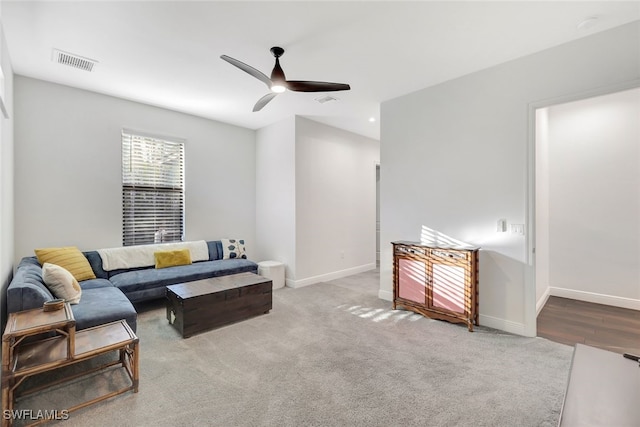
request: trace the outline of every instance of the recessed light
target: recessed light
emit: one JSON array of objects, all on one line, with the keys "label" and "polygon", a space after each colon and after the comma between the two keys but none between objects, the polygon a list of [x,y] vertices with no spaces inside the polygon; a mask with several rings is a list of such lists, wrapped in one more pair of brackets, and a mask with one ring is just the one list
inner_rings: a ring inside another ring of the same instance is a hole
[{"label": "recessed light", "polygon": [[371,117],[367,120],[372,123],[376,121],[375,117]]},{"label": "recessed light", "polygon": [[578,23],[577,28],[579,30],[585,31],[590,29],[596,26],[598,20],[598,16],[592,16],[584,19],[580,22]]}]

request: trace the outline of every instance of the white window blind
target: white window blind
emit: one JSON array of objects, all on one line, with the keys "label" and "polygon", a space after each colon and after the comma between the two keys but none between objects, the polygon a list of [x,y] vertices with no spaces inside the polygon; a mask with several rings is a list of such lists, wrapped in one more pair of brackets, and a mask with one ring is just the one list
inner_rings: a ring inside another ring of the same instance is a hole
[{"label": "white window blind", "polygon": [[184,240],[184,143],[135,134],[123,129],[122,136],[122,186],[123,208],[123,246]]}]

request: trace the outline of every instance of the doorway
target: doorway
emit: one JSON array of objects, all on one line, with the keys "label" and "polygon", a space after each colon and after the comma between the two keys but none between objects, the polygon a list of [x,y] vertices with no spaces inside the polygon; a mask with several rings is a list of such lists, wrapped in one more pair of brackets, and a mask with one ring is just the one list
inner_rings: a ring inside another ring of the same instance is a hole
[{"label": "doorway", "polygon": [[536,316],[540,313],[550,296],[629,309],[640,309],[640,289],[637,284],[640,272],[640,89],[636,82],[631,88],[623,87],[590,96],[578,97],[535,108],[534,171],[534,219],[535,227],[532,245],[535,249],[534,280]]}]

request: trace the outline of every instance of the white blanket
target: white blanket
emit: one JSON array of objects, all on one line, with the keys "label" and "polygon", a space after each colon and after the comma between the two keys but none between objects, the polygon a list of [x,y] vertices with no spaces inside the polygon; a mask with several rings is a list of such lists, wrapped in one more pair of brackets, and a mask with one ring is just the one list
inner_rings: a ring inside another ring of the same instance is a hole
[{"label": "white blanket", "polygon": [[113,248],[101,249],[97,250],[101,257],[104,271],[110,271],[120,269],[124,269],[153,266],[155,265],[155,260],[154,253],[158,251],[164,251],[184,249],[189,249],[192,262],[209,260],[209,256],[208,247],[206,241],[164,243],[160,244],[141,245]]}]

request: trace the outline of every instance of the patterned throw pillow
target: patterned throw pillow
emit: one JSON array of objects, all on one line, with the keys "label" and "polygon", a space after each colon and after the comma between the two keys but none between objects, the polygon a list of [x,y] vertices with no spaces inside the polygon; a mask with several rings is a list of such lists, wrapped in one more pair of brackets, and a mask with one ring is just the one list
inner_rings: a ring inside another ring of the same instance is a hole
[{"label": "patterned throw pillow", "polygon": [[247,257],[245,251],[245,241],[241,239],[221,239],[222,246],[223,250],[223,259],[234,259],[241,258],[246,259]]}]

